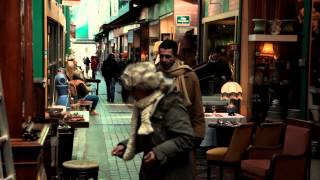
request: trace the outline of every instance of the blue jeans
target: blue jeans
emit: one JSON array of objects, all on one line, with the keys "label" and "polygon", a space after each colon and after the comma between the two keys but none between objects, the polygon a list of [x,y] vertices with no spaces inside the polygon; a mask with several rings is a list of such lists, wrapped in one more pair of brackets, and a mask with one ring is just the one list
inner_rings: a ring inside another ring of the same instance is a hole
[{"label": "blue jeans", "polygon": [[116,78],[109,78],[111,79],[107,78],[109,79],[105,79],[107,90],[107,100],[113,102],[114,102],[115,90]]},{"label": "blue jeans", "polygon": [[95,95],[91,95],[89,94],[83,99],[85,100],[92,101],[92,105],[90,110],[95,110],[96,107],[99,100],[99,97]]}]

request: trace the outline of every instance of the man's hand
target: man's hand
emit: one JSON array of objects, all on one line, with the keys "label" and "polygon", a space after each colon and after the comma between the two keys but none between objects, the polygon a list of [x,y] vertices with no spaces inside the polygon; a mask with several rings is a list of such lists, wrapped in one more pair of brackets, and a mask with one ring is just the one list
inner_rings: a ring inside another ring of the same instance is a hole
[{"label": "man's hand", "polygon": [[152,151],[148,152],[143,158],[143,162],[146,164],[150,165],[156,162],[157,160],[155,153]]},{"label": "man's hand", "polygon": [[112,154],[112,156],[116,156],[121,157],[123,156],[125,150],[125,146],[120,144],[121,145],[117,145],[114,149],[113,147]]}]

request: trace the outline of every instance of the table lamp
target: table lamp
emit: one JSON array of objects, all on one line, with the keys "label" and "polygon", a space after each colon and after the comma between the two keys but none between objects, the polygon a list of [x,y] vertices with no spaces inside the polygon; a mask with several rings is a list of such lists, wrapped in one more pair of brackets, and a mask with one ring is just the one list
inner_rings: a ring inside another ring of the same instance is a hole
[{"label": "table lamp", "polygon": [[224,84],[221,89],[221,99],[225,99],[229,101],[226,110],[227,108],[228,115],[230,116],[234,116],[235,114],[236,107],[235,106],[233,103],[233,100],[237,100],[242,99],[242,88],[237,82],[229,81]]}]

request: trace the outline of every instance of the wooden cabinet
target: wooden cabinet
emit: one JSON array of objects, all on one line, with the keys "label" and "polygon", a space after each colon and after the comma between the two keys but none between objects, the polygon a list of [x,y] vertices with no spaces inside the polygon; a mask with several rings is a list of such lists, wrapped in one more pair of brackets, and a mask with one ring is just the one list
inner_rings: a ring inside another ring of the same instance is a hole
[{"label": "wooden cabinet", "polygon": [[[254,58],[252,63],[253,69],[251,76],[250,82],[252,85],[252,94],[251,98],[252,108],[252,120],[259,122],[263,121],[268,115],[268,111],[272,101],[276,99],[280,100],[281,114],[281,118],[285,118],[287,114],[287,109],[292,108],[296,108],[299,104],[293,100],[295,100],[294,96],[297,92],[296,91],[298,84],[294,84],[297,81],[299,68],[298,60],[299,54],[297,42],[298,40],[298,35],[280,35],[254,34],[250,34],[248,40],[254,48]],[[265,49],[269,48],[269,50]]]},{"label": "wooden cabinet", "polygon": [[23,139],[19,138],[12,138],[11,140],[14,163],[16,174],[16,178],[17,180],[34,179],[46,179],[46,175],[44,166],[43,155],[43,149],[46,137],[47,137],[49,130],[50,126],[47,124],[42,124],[39,128],[39,137],[37,140],[33,141],[24,141]]}]

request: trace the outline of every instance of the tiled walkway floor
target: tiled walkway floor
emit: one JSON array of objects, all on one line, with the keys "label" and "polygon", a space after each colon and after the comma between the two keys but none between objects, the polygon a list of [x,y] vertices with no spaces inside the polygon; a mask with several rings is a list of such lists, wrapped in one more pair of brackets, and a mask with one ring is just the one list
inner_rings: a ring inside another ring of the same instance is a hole
[{"label": "tiled walkway floor", "polygon": [[96,110],[101,114],[97,116],[90,116],[90,128],[78,128],[75,133],[73,152],[73,159],[86,159],[98,162],[100,167],[99,174],[99,179],[108,180],[127,180],[131,179],[133,180],[138,179],[138,175],[140,164],[140,155],[137,155],[134,160],[126,162],[121,159],[111,156],[112,148],[118,144],[121,141],[127,138],[130,130],[130,125],[131,107],[121,103],[120,88],[118,85],[117,88],[115,103],[108,103],[106,100],[105,85],[103,80],[99,88],[99,97],[100,99]]},{"label": "tiled walkway floor", "polygon": [[[90,128],[82,128],[76,129],[73,148],[73,159],[83,159],[92,160],[98,162],[100,167],[99,174],[99,180],[138,180],[138,175],[141,159],[141,154],[135,156],[134,160],[125,162],[121,159],[111,156],[112,148],[117,145],[118,142],[129,137],[131,112],[130,107],[122,103],[119,86],[117,86],[116,92],[115,103],[108,103],[106,100],[105,84],[103,79],[98,75],[101,79],[99,90],[99,96],[100,100],[96,109],[101,115],[90,117]],[[320,180],[320,175],[319,171],[320,167],[320,160],[312,160],[312,167],[311,180]],[[197,163],[197,172],[198,174],[197,179],[206,179],[205,170],[205,161],[200,159]],[[230,179],[230,175],[226,174],[224,179]],[[203,151],[199,151],[199,157],[203,156]],[[218,179],[215,175],[213,179]]]}]

